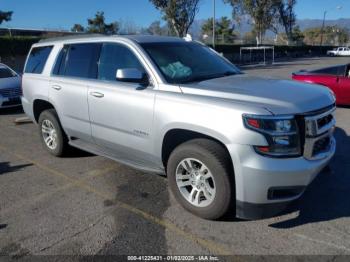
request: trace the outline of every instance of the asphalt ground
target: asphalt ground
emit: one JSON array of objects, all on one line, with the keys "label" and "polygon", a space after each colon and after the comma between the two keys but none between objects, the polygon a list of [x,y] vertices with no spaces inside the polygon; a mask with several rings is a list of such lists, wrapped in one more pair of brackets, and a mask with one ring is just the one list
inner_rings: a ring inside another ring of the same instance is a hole
[{"label": "asphalt ground", "polygon": [[[162,254],[187,255],[211,254],[216,255],[232,254],[237,255],[307,255],[329,255],[350,254],[350,108],[338,108],[336,113],[337,121],[336,137],[338,145],[336,155],[330,164],[309,187],[303,197],[281,215],[273,218],[255,221],[243,221],[235,219],[231,213],[221,221],[207,221],[194,216],[179,206],[169,192],[165,177],[138,171],[105,158],[75,150],[66,158],[56,158],[48,154],[41,145],[37,128],[34,124],[15,125],[13,120],[24,115],[21,109],[1,110],[0,115],[0,255],[23,258],[33,255],[154,255]],[[289,79],[291,72],[299,70],[349,62],[350,58],[315,58],[277,64],[273,66],[246,68],[248,74]]]}]

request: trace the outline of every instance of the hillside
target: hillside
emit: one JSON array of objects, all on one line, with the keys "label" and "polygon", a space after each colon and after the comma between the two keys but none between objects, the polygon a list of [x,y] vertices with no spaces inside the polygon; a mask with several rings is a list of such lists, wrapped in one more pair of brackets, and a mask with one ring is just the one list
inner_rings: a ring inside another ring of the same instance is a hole
[{"label": "hillside", "polygon": [[[299,19],[301,20],[297,20],[297,24],[300,28],[302,31],[308,28],[317,27],[321,27],[322,25],[322,19]],[[333,26],[337,25],[337,26],[346,28],[350,30],[350,18],[340,18],[342,19],[332,20],[326,20],[325,22],[325,26]],[[200,37],[201,33],[201,25],[206,21],[204,20],[196,20],[193,24],[190,31],[191,31],[192,36],[197,39]],[[236,30],[242,34],[243,35],[246,33],[251,31],[252,27],[248,22],[246,22],[241,24],[241,25],[236,27]],[[267,36],[273,36],[272,32],[267,32]]]}]

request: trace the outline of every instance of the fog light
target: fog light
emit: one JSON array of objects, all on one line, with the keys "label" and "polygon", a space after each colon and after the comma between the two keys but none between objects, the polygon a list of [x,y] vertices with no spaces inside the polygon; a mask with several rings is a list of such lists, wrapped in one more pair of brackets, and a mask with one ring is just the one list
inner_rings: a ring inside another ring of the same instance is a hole
[{"label": "fog light", "polygon": [[273,137],[273,139],[274,143],[278,145],[282,145],[286,146],[290,145],[289,137],[287,136],[284,136],[280,137]]}]

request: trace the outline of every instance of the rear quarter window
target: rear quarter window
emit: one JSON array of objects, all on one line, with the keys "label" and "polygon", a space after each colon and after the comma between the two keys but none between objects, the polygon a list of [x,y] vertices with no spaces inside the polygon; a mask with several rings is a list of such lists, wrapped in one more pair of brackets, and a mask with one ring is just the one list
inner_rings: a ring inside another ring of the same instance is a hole
[{"label": "rear quarter window", "polygon": [[48,46],[44,47],[36,47],[32,49],[29,55],[24,72],[26,73],[41,74],[43,70],[47,60],[50,54],[53,47],[54,46]]}]

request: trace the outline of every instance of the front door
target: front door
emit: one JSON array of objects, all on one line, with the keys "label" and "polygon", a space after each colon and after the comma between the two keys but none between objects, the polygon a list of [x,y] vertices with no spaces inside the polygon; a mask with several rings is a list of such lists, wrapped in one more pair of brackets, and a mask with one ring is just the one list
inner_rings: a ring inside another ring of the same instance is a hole
[{"label": "front door", "polygon": [[155,93],[152,87],[142,87],[137,83],[129,83],[116,81],[116,73],[117,69],[134,68],[146,72],[133,51],[126,46],[116,43],[106,43],[102,45],[99,63],[97,80],[90,82],[88,90],[88,98],[92,135],[96,143],[107,150],[112,150],[119,157],[130,162],[144,163],[144,161],[153,162],[151,141],[153,120],[153,110],[155,97]]}]

